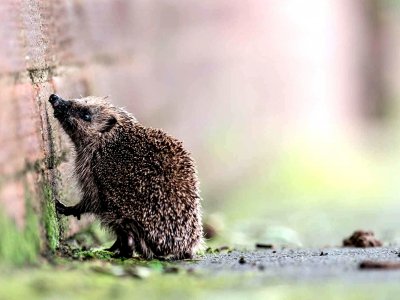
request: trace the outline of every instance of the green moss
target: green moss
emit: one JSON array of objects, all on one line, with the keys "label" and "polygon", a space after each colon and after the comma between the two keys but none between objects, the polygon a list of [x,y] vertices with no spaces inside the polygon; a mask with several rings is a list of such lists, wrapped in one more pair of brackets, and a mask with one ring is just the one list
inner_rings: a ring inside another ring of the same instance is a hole
[{"label": "green moss", "polygon": [[32,263],[36,262],[40,251],[40,240],[39,219],[35,213],[32,206],[32,198],[28,189],[25,189],[25,225],[23,229],[17,228],[16,223],[4,214],[5,213],[0,212],[0,261],[4,264],[13,264],[20,265],[26,263]]},{"label": "green moss", "polygon": [[[127,273],[134,273],[136,269],[140,270],[144,269],[159,273],[164,272],[164,273],[179,272],[179,268],[174,261],[161,261],[157,259],[147,260],[138,257],[128,258],[115,258],[113,252],[100,249],[83,250],[73,249],[66,245],[63,245],[63,250],[54,262],[60,264],[69,264],[70,266],[75,264],[77,260],[81,262],[89,263],[97,266],[100,264],[103,268],[105,263],[114,267],[118,266],[122,270]],[[105,268],[104,272],[109,272],[108,268]]]},{"label": "green moss", "polygon": [[49,250],[54,253],[56,249],[59,244],[60,234],[60,228],[55,209],[53,194],[52,189],[48,185],[44,184],[43,189],[43,197],[44,195],[43,204],[43,223],[47,241],[47,245]]},{"label": "green moss", "polygon": [[112,257],[113,253],[105,250],[88,250],[86,251],[76,250],[74,251],[73,252],[73,257],[74,259],[87,260],[91,259],[108,260],[112,259]]}]

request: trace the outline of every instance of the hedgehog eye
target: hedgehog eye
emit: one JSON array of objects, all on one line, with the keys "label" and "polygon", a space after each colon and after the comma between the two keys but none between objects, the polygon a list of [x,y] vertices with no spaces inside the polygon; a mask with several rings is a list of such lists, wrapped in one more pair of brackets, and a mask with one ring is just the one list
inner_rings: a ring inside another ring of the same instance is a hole
[{"label": "hedgehog eye", "polygon": [[91,121],[92,117],[90,114],[91,113],[86,113],[88,112],[84,113],[81,115],[81,117],[84,121],[89,122]]}]

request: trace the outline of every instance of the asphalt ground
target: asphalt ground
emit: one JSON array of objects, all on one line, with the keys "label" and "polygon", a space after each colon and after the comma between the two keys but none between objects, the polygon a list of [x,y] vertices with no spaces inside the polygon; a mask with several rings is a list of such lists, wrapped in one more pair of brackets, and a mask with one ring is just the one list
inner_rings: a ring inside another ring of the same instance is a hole
[{"label": "asphalt ground", "polygon": [[[204,257],[194,262],[182,262],[182,267],[208,273],[219,274],[246,272],[256,272],[264,277],[269,277],[276,280],[291,281],[314,281],[339,280],[355,282],[376,282],[400,281],[400,247],[378,247],[376,248],[332,248],[310,249],[266,249],[251,251],[232,251],[212,254],[208,254]],[[360,267],[364,261],[383,263],[383,266],[364,268]]]}]

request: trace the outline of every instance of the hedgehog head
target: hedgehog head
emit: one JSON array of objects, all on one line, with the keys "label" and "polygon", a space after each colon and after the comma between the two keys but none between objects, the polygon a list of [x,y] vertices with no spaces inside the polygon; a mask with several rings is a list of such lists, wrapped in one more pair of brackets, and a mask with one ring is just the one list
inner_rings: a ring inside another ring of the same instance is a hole
[{"label": "hedgehog head", "polygon": [[96,97],[89,97],[78,99],[67,100],[63,99],[57,95],[53,94],[48,98],[54,110],[54,115],[58,120],[67,134],[68,134],[76,146],[84,146],[90,143],[93,143],[100,139],[104,135],[113,131],[113,130],[123,116],[121,113],[121,109],[114,107],[106,98]]}]

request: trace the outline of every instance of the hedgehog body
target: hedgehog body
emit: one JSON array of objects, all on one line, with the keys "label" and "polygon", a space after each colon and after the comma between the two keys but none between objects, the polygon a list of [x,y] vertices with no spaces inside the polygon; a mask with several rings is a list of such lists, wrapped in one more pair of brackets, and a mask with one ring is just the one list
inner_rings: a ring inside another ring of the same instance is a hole
[{"label": "hedgehog body", "polygon": [[74,207],[67,207],[60,203],[55,206],[61,214],[79,216],[84,213],[91,213],[97,216],[103,225],[114,233],[118,239],[110,249],[120,256],[130,257],[134,251],[146,259],[155,257],[177,259],[190,258],[202,247],[203,239],[199,186],[194,162],[180,141],[168,135],[161,130],[146,127],[140,124],[132,115],[101,98],[91,97],[74,100],[64,100],[56,95],[51,95],[49,100],[53,106],[55,115],[75,146],[76,154],[75,171],[82,190],[82,200]]}]

